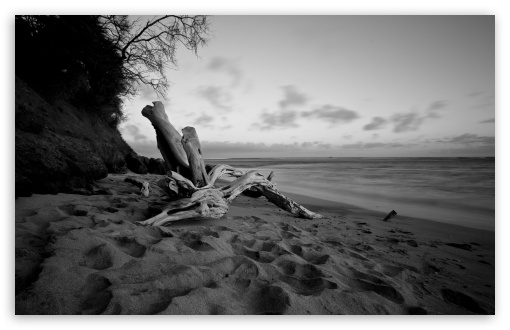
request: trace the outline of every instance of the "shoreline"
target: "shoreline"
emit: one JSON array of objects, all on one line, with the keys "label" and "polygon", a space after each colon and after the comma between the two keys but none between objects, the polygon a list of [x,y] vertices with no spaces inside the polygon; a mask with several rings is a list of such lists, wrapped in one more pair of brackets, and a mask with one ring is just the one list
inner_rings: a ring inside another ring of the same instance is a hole
[{"label": "shoreline", "polygon": [[[381,221],[391,210],[385,212],[361,207],[351,204],[339,202],[308,196],[301,194],[289,192],[282,189],[281,192],[290,198],[303,205],[309,206],[312,208],[318,207],[318,208],[322,207],[327,210],[334,210],[345,209],[350,210],[354,213],[367,214],[372,214],[380,217]],[[443,225],[447,226],[449,230],[455,231],[460,230],[471,230],[489,233],[495,233],[495,230],[473,227],[455,223],[451,223],[435,220],[398,214],[397,211],[397,216],[390,221],[394,221],[399,218],[424,222],[428,224],[427,227],[434,227],[439,225]]]},{"label": "shoreline", "polygon": [[[470,159],[466,164],[453,157],[441,158],[433,157],[424,162],[416,160],[415,157],[404,157],[402,161],[388,161],[387,158],[375,157],[373,161],[360,162],[349,158],[344,160],[326,159],[322,161],[312,158],[283,160],[273,159],[243,159],[231,161],[235,167],[258,171],[266,176],[272,170],[278,173],[273,180],[279,190],[352,205],[376,211],[388,212],[393,209],[400,215],[427,219],[444,223],[458,224],[462,226],[495,231],[495,204],[494,191],[490,189],[492,176],[494,172],[493,161]],[[465,170],[471,166],[479,168],[481,174],[475,178],[476,184],[466,184],[470,172]],[[422,179],[417,180],[412,177],[421,175],[430,179],[430,184]],[[213,163],[226,163],[219,160]],[[480,190],[476,193],[475,188]]]}]

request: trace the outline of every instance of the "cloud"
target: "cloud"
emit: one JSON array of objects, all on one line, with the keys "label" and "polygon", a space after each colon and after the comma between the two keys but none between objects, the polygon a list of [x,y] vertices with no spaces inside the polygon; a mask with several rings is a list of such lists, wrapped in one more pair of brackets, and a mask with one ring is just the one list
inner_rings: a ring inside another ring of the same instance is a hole
[{"label": "cloud", "polygon": [[446,108],[448,104],[449,103],[443,100],[438,100],[431,103],[430,103],[426,110],[426,114],[424,118],[436,119],[442,117],[436,112],[439,110]]},{"label": "cloud", "polygon": [[290,106],[298,106],[303,105],[307,103],[308,99],[305,94],[302,93],[297,90],[295,86],[289,85],[281,87],[284,91],[284,99],[282,99],[279,103],[281,109],[286,109]]},{"label": "cloud", "polygon": [[337,106],[333,106],[328,104],[314,110],[300,113],[304,117],[317,118],[323,120],[334,123],[343,122],[347,123],[360,117],[356,112]]},{"label": "cloud", "polygon": [[231,107],[229,104],[232,98],[230,94],[222,87],[216,86],[203,86],[198,89],[198,95],[199,95],[210,103],[214,107],[223,111],[227,112],[231,111]]},{"label": "cloud", "polygon": [[486,120],[480,121],[480,123],[495,123],[495,118],[491,118]]},{"label": "cloud", "polygon": [[495,136],[480,136],[475,134],[466,133],[458,136],[434,139],[429,139],[423,142],[431,144],[442,144],[443,146],[437,149],[437,152],[442,155],[455,156],[480,156],[484,157],[489,156],[494,156],[495,152]]},{"label": "cloud", "polygon": [[277,128],[286,128],[299,127],[296,122],[300,115],[295,111],[287,108],[293,106],[297,106],[307,104],[307,98],[304,94],[299,92],[294,86],[288,85],[282,87],[284,94],[284,98],[278,102],[280,108],[278,111],[271,113],[264,111],[260,117],[260,123],[253,123],[251,129],[269,130]]},{"label": "cloud", "polygon": [[445,138],[439,141],[445,143],[450,143],[468,145],[483,145],[490,146],[495,144],[495,137],[487,136],[479,136],[475,134],[471,134],[467,133],[465,134],[450,138]]},{"label": "cloud", "polygon": [[333,147],[331,144],[318,141],[314,141],[312,142],[302,142],[300,145],[301,148],[310,149],[332,149]]},{"label": "cloud", "polygon": [[439,110],[445,108],[448,104],[446,101],[442,100],[438,100],[433,102],[429,105],[428,110],[431,111]]},{"label": "cloud", "polygon": [[266,112],[262,113],[261,118],[261,123],[256,123],[252,125],[252,129],[269,130],[279,128],[290,128],[299,126],[295,122],[298,117],[297,112],[290,110],[284,110],[274,113],[270,113]]},{"label": "cloud", "polygon": [[371,122],[363,127],[364,130],[375,130],[382,129],[385,125],[387,122],[387,120],[381,117],[373,117]]},{"label": "cloud", "polygon": [[133,125],[127,125],[123,130],[126,134],[131,136],[135,141],[144,140],[148,139],[146,138],[148,137],[143,134],[141,134],[139,129],[137,126]]},{"label": "cloud", "polygon": [[394,132],[398,133],[403,132],[415,131],[419,129],[423,122],[426,117],[423,117],[416,113],[410,112],[411,113],[399,114],[395,114],[391,119],[394,124],[395,124],[394,128]]},{"label": "cloud", "polygon": [[235,87],[239,85],[242,77],[242,72],[238,67],[233,60],[222,57],[213,57],[207,66],[207,70],[208,69],[212,71],[223,72],[230,76],[232,78],[231,87]]},{"label": "cloud", "polygon": [[378,130],[384,128],[388,122],[394,123],[393,131],[397,133],[415,131],[417,131],[426,120],[431,119],[436,119],[441,117],[436,111],[444,108],[449,104],[445,101],[439,100],[431,103],[429,105],[423,113],[414,112],[402,113],[398,113],[388,118],[378,117],[373,117],[371,122],[367,124],[362,128],[365,130]]},{"label": "cloud", "polygon": [[214,121],[214,117],[208,115],[204,113],[201,114],[203,115],[201,115],[195,119],[194,124],[197,125],[210,126],[209,124]]},{"label": "cloud", "polygon": [[404,144],[406,145],[399,143],[377,143],[375,142],[371,143],[367,143],[357,142],[359,143],[351,144],[346,144],[341,146],[342,149],[366,149],[387,148],[399,148],[413,146],[410,144]]},{"label": "cloud", "polygon": [[304,142],[300,144],[296,143],[278,143],[270,144],[260,143],[224,142],[220,142],[202,141],[201,143],[205,158],[210,157],[234,158],[241,157],[278,157],[284,155],[297,155],[304,156],[308,155],[319,154],[326,151],[328,155],[333,146],[327,143],[319,142]]}]

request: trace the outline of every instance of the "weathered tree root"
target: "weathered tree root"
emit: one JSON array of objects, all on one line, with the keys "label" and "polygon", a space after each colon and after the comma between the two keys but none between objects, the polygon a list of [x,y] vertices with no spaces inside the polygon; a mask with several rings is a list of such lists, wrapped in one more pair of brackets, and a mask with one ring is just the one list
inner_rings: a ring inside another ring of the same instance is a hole
[{"label": "weathered tree root", "polygon": [[[242,171],[236,170],[227,165],[219,165],[211,171],[209,176],[210,184],[202,188],[198,188],[190,181],[176,173],[172,171],[172,177],[168,179],[175,181],[180,190],[184,190],[192,193],[191,198],[183,198],[169,203],[167,207],[158,215],[144,221],[138,221],[137,224],[144,225],[161,226],[171,222],[192,218],[200,218],[204,219],[213,218],[220,218],[228,212],[228,208],[231,202],[240,194],[245,190],[254,187],[261,189],[263,195],[267,197],[269,201],[281,208],[295,215],[303,218],[312,219],[321,218],[321,215],[310,211],[278,192],[273,183],[269,181],[256,171],[252,171],[242,174]],[[241,175],[238,179],[226,186],[219,188],[215,188],[211,185],[222,175],[220,174]]]},{"label": "weathered tree root", "polygon": [[[275,188],[275,184],[270,181],[274,173],[273,172],[266,178],[256,171],[245,172],[224,164],[217,165],[206,174],[199,140],[194,128],[189,127],[183,128],[183,137],[181,141],[180,135],[169,122],[161,102],[153,102],[154,107],[146,106],[142,112],[153,124],[158,136],[158,146],[170,168],[176,168],[177,171],[170,171],[164,182],[157,182],[173,197],[188,196],[171,202],[160,214],[144,221],[136,221],[137,224],[145,226],[161,226],[176,221],[193,218],[205,219],[220,218],[225,215],[231,202],[244,191],[253,187],[258,192],[274,204],[292,214],[302,218],[310,219],[323,218],[320,214],[312,212],[282,194]],[[223,174],[238,178],[229,184],[222,187],[215,187],[216,182]],[[178,169],[183,167],[191,171],[190,180],[178,173]]]}]

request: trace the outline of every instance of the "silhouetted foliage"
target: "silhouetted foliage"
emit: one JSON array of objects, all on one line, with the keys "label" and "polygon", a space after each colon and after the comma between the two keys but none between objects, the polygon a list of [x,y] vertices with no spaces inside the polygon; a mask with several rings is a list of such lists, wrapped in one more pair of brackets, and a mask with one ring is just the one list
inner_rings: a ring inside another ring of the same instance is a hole
[{"label": "silhouetted foliage", "polygon": [[164,16],[155,16],[151,18],[143,17],[132,21],[126,16],[101,16],[100,20],[103,28],[123,60],[123,73],[128,82],[128,94],[136,93],[136,84],[140,83],[151,86],[157,94],[164,97],[168,87],[168,82],[163,69],[177,66],[177,60],[175,54],[176,48],[179,44],[192,51],[196,54],[199,46],[205,45],[207,41],[206,37],[209,28],[207,16],[200,15],[196,16],[182,15],[166,15]]},{"label": "silhouetted foliage", "polygon": [[163,96],[169,84],[163,70],[176,65],[175,51],[178,43],[196,52],[199,46],[205,44],[204,36],[208,30],[206,16],[164,16],[131,20],[126,16],[15,16],[15,67],[16,75],[28,83],[50,100],[62,99],[100,115],[114,128],[124,119],[122,111],[122,96],[135,96],[140,84],[150,85],[159,95]]}]

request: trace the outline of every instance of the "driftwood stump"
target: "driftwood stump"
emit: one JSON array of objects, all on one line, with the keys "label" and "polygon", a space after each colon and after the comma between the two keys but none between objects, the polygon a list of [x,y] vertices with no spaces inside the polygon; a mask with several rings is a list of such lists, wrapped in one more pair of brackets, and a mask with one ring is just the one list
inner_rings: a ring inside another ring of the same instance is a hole
[{"label": "driftwood stump", "polygon": [[153,106],[147,105],[142,111],[142,115],[149,119],[156,131],[157,145],[165,161],[171,170],[183,174],[188,174],[189,164],[181,140],[181,136],[179,133],[169,121],[163,105],[161,101],[154,101]]},{"label": "driftwood stump", "polygon": [[[147,220],[135,222],[140,225],[162,226],[171,222],[192,218],[220,218],[227,213],[230,203],[240,194],[249,189],[255,190],[277,206],[297,216],[309,219],[319,218],[323,216],[310,211],[282,194],[275,188],[275,184],[270,181],[274,174],[273,172],[266,178],[256,171],[245,172],[224,164],[217,165],[207,173],[205,167],[199,139],[195,129],[191,127],[184,128],[182,137],[168,120],[163,104],[159,101],[153,102],[154,106],[147,106],[142,110],[142,114],[149,119],[155,128],[158,139],[158,146],[165,160],[171,169],[168,176],[158,182],[171,196],[189,196],[170,202],[161,213]],[[216,182],[224,174],[237,179],[224,187],[215,187]],[[181,174],[189,170],[191,180]]]},{"label": "driftwood stump", "polygon": [[182,144],[187,155],[190,166],[192,182],[198,187],[206,186],[209,182],[209,181],[204,162],[203,161],[200,143],[196,131],[193,127],[185,127],[183,130]]}]

